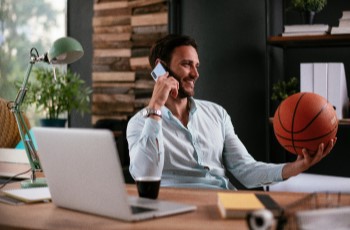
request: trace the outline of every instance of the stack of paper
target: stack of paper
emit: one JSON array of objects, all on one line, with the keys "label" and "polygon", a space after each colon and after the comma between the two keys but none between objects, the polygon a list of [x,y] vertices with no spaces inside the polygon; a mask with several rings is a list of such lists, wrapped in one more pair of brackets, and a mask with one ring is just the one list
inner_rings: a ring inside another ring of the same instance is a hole
[{"label": "stack of paper", "polygon": [[332,27],[331,34],[350,34],[350,11],[343,11],[342,17],[339,20],[339,26],[337,27]]},{"label": "stack of paper", "polygon": [[310,24],[306,24],[304,25],[285,25],[284,27],[284,31],[282,34],[282,36],[297,36],[316,35],[324,35],[328,33],[329,33],[330,28],[329,25],[323,24],[314,24],[308,25]]},{"label": "stack of paper", "polygon": [[8,196],[19,200],[24,202],[29,203],[43,201],[49,200],[51,199],[51,195],[48,187],[41,187],[37,188],[31,188],[15,189],[3,190],[3,193]]},{"label": "stack of paper", "polygon": [[349,101],[344,67],[343,63],[300,63],[300,92],[311,92],[319,94],[325,98],[335,107],[338,119],[342,119],[348,116],[349,105]]}]

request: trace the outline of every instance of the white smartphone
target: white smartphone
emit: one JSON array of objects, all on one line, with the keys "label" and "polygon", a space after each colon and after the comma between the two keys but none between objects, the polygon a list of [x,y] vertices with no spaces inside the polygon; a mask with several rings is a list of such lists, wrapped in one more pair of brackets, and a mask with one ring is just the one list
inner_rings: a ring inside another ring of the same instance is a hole
[{"label": "white smartphone", "polygon": [[158,77],[163,75],[167,72],[163,65],[159,62],[155,67],[151,73],[151,75],[156,82],[158,78]]}]

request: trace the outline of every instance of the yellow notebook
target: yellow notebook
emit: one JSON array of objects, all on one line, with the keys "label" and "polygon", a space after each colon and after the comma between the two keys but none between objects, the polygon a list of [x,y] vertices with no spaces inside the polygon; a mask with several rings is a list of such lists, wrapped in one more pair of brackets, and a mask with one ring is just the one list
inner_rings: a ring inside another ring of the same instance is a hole
[{"label": "yellow notebook", "polygon": [[274,215],[277,215],[281,210],[280,206],[267,194],[243,193],[238,193],[236,192],[230,193],[218,192],[218,207],[223,218],[244,218],[249,213],[256,210],[264,209],[268,209],[272,211]]}]

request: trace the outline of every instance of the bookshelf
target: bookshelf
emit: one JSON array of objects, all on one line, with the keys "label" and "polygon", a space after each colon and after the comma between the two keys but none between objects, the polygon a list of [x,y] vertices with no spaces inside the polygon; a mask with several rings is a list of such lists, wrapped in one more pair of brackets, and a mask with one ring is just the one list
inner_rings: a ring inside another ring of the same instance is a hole
[{"label": "bookshelf", "polygon": [[320,47],[337,47],[350,46],[350,34],[345,34],[347,35],[328,35],[306,36],[292,36],[288,37],[276,36],[272,36],[268,37],[267,42],[267,44],[273,46],[283,48],[291,48]]},{"label": "bookshelf", "polygon": [[[270,99],[271,97],[272,85],[279,80],[285,80],[293,76],[299,77],[300,63],[315,62],[343,62],[345,66],[345,70],[347,74],[348,88],[349,90],[350,68],[350,52],[350,34],[338,35],[293,36],[285,37],[281,36],[284,24],[292,24],[296,22],[293,18],[289,17],[284,10],[287,5],[285,1],[267,0],[266,3],[266,57],[266,98],[268,122],[267,134],[268,144],[266,157],[270,162],[277,163],[294,161],[294,157],[287,153],[281,154],[284,150],[275,139],[273,131],[272,120],[276,106]],[[337,143],[329,156],[308,170],[308,173],[339,176],[350,177],[350,172],[347,170],[350,157],[347,153],[350,148],[350,144],[347,139],[350,131],[350,118],[340,119],[337,137]],[[326,23],[333,27],[337,25],[339,16],[343,10],[350,7],[349,3],[339,1],[337,2],[329,2],[323,15],[319,20],[320,23]]]},{"label": "bookshelf", "polygon": [[[269,46],[278,47],[283,49],[294,48],[307,48],[316,47],[320,48],[325,47],[323,48],[329,47],[327,48],[334,47],[350,47],[350,33],[345,35],[329,35],[307,36],[292,36],[288,37],[276,36],[271,36],[267,38],[267,45]],[[350,125],[350,119],[348,118],[339,120],[339,125]],[[268,77],[270,74],[268,71]]]},{"label": "bookshelf", "polygon": [[[326,47],[330,48],[331,47],[350,47],[350,33],[345,35],[328,35],[306,36],[292,36],[288,37],[276,36],[271,36],[267,38],[267,43],[269,46],[278,47],[283,49],[292,48],[303,48],[320,47],[318,48]],[[339,120],[339,125],[350,125],[350,118]]]}]

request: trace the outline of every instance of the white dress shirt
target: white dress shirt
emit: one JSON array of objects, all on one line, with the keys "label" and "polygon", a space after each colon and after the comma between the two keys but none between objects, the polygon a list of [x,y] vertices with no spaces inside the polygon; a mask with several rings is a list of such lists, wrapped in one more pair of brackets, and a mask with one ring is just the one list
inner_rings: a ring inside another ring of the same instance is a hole
[{"label": "white dress shirt", "polygon": [[224,108],[212,102],[190,98],[191,104],[187,128],[163,105],[162,110],[162,119],[158,121],[143,117],[141,111],[134,115],[128,123],[127,131],[130,159],[130,173],[135,178],[141,176],[161,176],[161,186],[209,188],[235,189],[225,175],[225,170],[229,170],[239,181],[247,187],[258,187],[270,184],[274,182],[282,181],[282,169],[285,164],[269,164],[254,160],[235,133],[230,117]]}]

